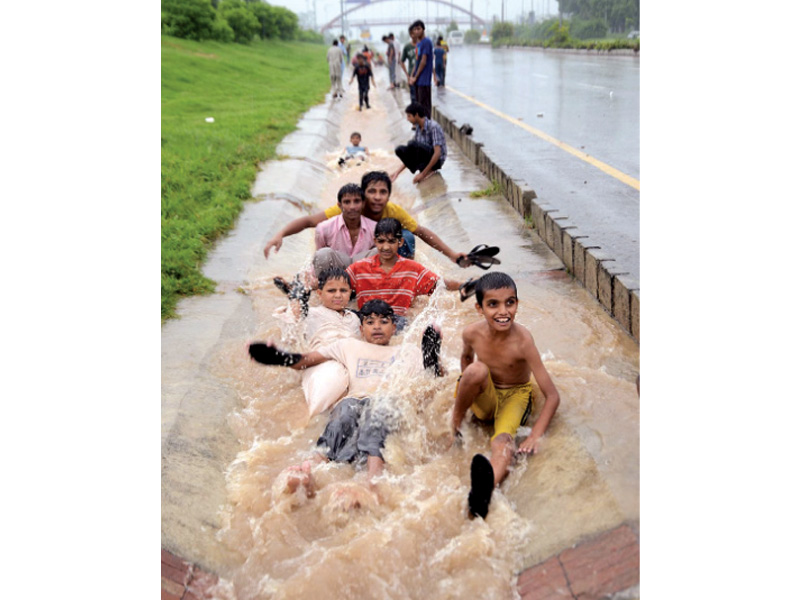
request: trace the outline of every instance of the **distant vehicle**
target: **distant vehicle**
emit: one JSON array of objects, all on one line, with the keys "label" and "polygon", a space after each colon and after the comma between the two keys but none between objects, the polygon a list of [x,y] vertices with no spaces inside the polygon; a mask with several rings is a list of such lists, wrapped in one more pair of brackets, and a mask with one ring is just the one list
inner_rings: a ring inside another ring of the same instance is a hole
[{"label": "distant vehicle", "polygon": [[461,45],[464,43],[464,35],[462,31],[455,30],[448,33],[447,38],[447,42],[448,46]]},{"label": "distant vehicle", "polygon": [[485,33],[483,33],[480,38],[480,43],[490,43],[490,37]]},{"label": "distant vehicle", "polygon": [[640,37],[640,33],[638,30],[634,30],[629,33],[627,37],[629,38],[627,39],[637,39]]}]

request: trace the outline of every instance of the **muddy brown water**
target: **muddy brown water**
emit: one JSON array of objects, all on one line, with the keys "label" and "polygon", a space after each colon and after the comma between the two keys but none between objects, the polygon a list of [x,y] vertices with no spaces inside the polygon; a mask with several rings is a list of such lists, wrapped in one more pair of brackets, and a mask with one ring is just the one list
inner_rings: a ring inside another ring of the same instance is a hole
[{"label": "muddy brown water", "polygon": [[[245,349],[248,341],[272,339],[287,347],[303,349],[296,332],[272,316],[287,300],[270,282],[274,274],[289,275],[309,260],[313,247],[313,231],[287,238],[279,252],[266,261],[261,254],[264,243],[289,219],[331,205],[340,186],[373,169],[393,170],[397,163],[390,150],[412,134],[379,72],[379,91],[371,93],[372,110],[358,112],[356,88],[350,88],[336,116],[341,147],[356,129],[373,154],[367,164],[343,170],[321,168],[316,207],[270,198],[247,207],[235,232],[220,245],[205,271],[220,283],[218,295],[183,302],[179,318],[162,329],[162,545],[214,570],[222,577],[214,593],[218,599],[291,598],[514,598],[516,573],[591,535],[639,518],[639,402],[635,386],[639,347],[562,268],[561,263],[501,197],[470,198],[469,191],[485,188],[489,182],[453,148],[442,173],[415,187],[406,171],[396,183],[391,197],[455,249],[468,250],[479,242],[501,246],[502,269],[516,279],[520,301],[517,322],[530,329],[562,399],[539,455],[518,461],[494,497],[487,520],[465,518],[471,455],[489,451],[489,431],[466,423],[464,448],[444,448],[458,370],[462,327],[480,318],[471,302],[461,303],[455,293],[441,289],[414,304],[410,330],[394,343],[418,344],[423,327],[433,319],[441,325],[446,378],[390,382],[392,389],[399,390],[397,431],[386,442],[387,469],[373,494],[366,485],[365,470],[331,462],[313,467],[317,496],[283,493],[281,471],[309,457],[329,415],[308,419],[298,372],[251,363]],[[463,279],[484,273],[477,268],[461,269],[418,240],[416,259],[445,277]],[[261,175],[274,181],[294,168],[278,160]],[[285,154],[296,155],[308,141],[300,134],[283,146]],[[308,159],[335,166],[335,153],[319,152]],[[359,497],[360,508],[347,508],[345,497]],[[313,181],[299,181],[314,193]]]}]

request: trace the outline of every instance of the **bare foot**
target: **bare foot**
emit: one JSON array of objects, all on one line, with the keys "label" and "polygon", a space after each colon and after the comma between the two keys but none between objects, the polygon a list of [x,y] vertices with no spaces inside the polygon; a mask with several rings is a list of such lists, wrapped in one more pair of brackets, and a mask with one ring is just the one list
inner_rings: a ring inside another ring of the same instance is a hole
[{"label": "bare foot", "polygon": [[315,493],[314,483],[311,474],[311,462],[307,460],[300,465],[288,467],[285,472],[287,473],[286,493],[293,494],[301,486],[305,488],[306,497],[313,497]]},{"label": "bare foot", "polygon": [[369,489],[357,484],[349,484],[335,491],[331,497],[332,501],[337,507],[343,511],[350,511],[364,507],[365,508],[373,507],[380,503],[376,491]]}]

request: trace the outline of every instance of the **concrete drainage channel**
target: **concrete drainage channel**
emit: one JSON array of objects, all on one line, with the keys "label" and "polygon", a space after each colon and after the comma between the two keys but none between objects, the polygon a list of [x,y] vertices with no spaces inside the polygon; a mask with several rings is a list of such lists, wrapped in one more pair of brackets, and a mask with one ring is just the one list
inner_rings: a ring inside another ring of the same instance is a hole
[{"label": "concrete drainage channel", "polygon": [[499,183],[506,199],[523,218],[533,226],[539,236],[562,261],[567,269],[636,341],[640,342],[640,293],[638,281],[622,272],[615,265],[613,257],[605,253],[601,247],[592,244],[591,239],[580,234],[577,226],[569,221],[569,217],[559,215],[557,207],[538,199],[535,191],[525,183],[511,178],[483,145],[461,130],[457,122],[434,105],[432,116],[466,156],[491,180]]}]

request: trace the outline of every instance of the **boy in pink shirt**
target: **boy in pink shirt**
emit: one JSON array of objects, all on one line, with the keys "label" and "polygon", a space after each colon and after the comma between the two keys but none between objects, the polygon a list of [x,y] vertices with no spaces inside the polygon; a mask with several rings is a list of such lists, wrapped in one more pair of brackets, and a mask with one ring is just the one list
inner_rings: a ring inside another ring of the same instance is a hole
[{"label": "boy in pink shirt", "polygon": [[374,246],[374,230],[377,222],[362,215],[364,200],[363,191],[357,184],[349,183],[340,188],[337,198],[337,203],[342,213],[317,225],[315,229],[315,241],[317,249],[313,260],[315,272],[319,273],[328,268],[338,267],[345,268],[353,262],[373,255],[377,252]]}]

